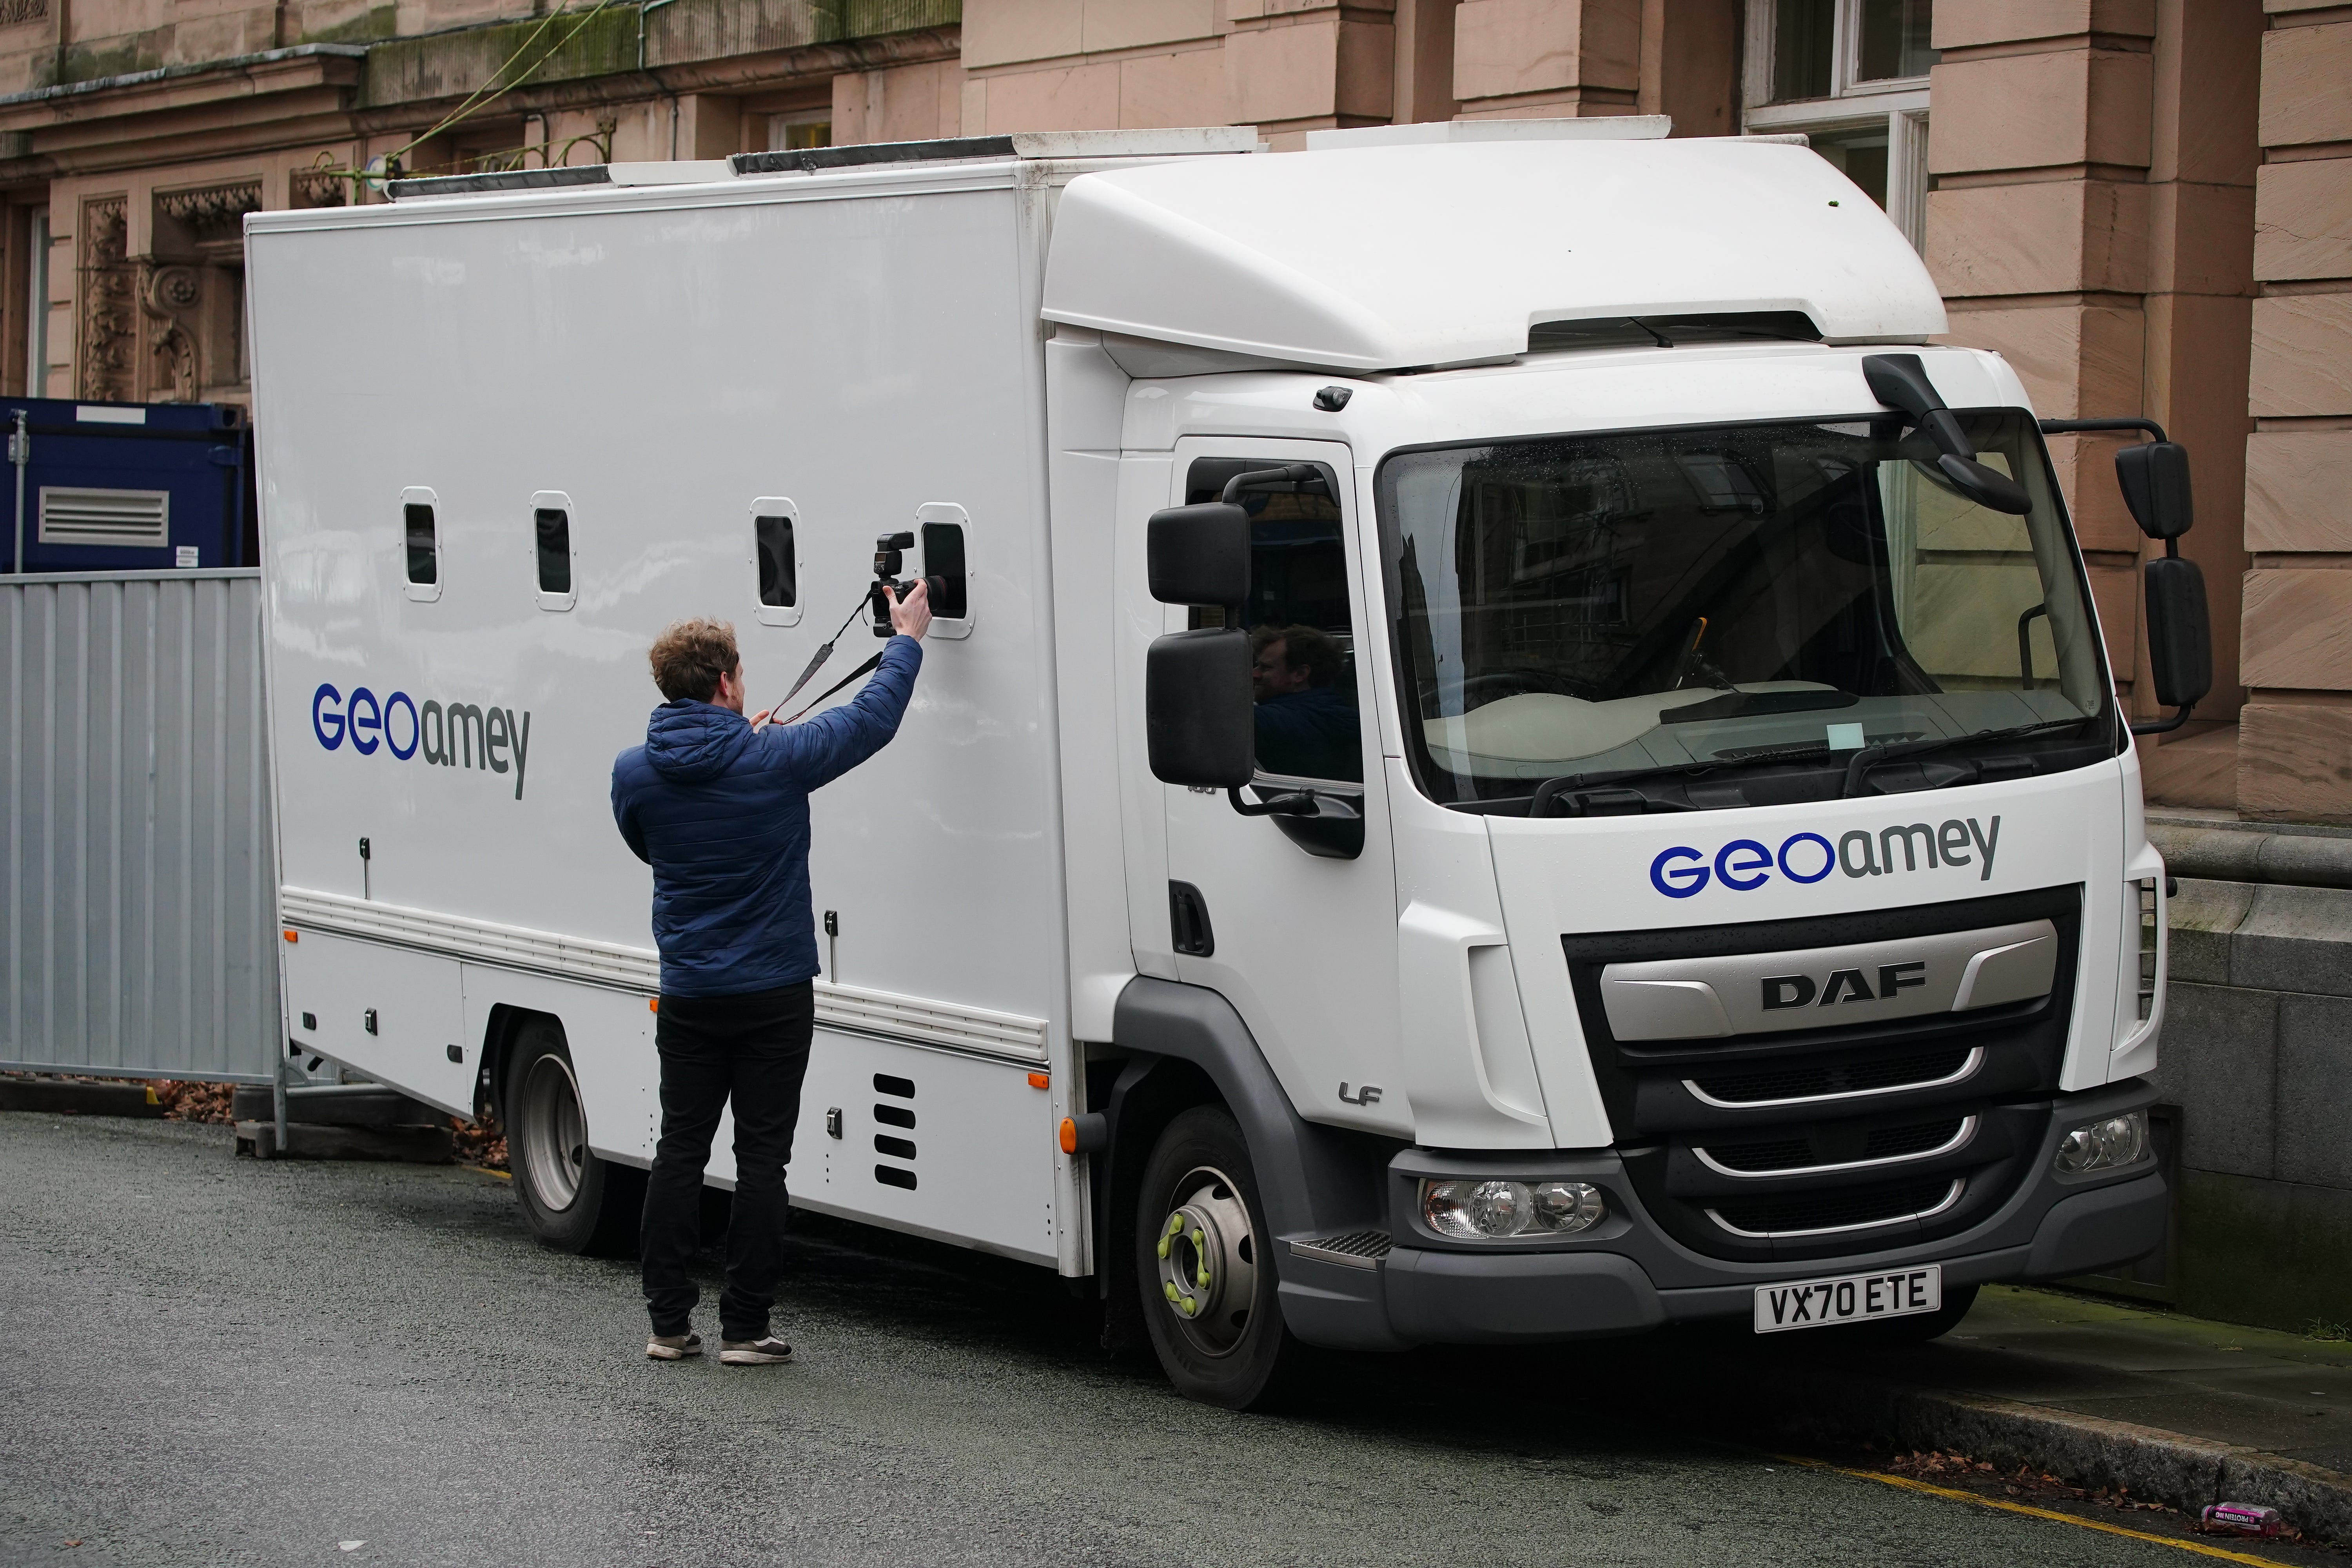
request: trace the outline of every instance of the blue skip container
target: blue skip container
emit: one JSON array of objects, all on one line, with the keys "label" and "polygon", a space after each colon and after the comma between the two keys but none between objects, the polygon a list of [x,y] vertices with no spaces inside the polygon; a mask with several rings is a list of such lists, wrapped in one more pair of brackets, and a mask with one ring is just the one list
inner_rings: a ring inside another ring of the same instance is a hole
[{"label": "blue skip container", "polygon": [[46,573],[248,567],[258,563],[250,480],[251,430],[243,410],[234,405],[90,403],[55,399],[0,398],[0,436],[6,437],[8,466],[0,469],[0,552],[14,572]]}]

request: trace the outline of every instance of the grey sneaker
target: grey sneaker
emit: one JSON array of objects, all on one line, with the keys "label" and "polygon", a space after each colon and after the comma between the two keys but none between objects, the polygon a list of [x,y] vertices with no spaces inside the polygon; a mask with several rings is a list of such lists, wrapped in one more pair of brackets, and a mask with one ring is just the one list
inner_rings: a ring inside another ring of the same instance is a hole
[{"label": "grey sneaker", "polygon": [[698,1335],[690,1331],[680,1335],[656,1335],[649,1337],[646,1349],[646,1355],[651,1359],[675,1361],[701,1355],[704,1346]]},{"label": "grey sneaker", "polygon": [[789,1363],[792,1358],[792,1346],[771,1335],[755,1341],[722,1340],[719,1360],[722,1364],[738,1365],[756,1365]]}]

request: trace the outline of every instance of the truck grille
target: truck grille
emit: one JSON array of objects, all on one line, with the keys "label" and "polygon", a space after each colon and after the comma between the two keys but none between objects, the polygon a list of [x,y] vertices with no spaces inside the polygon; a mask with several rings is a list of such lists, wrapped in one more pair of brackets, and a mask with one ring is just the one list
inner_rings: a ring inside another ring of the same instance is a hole
[{"label": "truck grille", "polygon": [[1767,1068],[1754,1071],[1694,1075],[1687,1083],[1710,1100],[1726,1105],[1753,1105],[1828,1098],[1951,1081],[1962,1074],[1977,1053],[1964,1046],[1819,1065]]},{"label": "truck grille", "polygon": [[1862,1229],[1919,1217],[1956,1201],[1964,1184],[1958,1179],[1932,1178],[1815,1195],[1781,1198],[1728,1199],[1710,1206],[1710,1215],[1727,1228],[1749,1237],[1774,1237]]},{"label": "truck grille", "polygon": [[[2073,887],[1849,917],[1563,939],[1590,1051],[1634,1194],[1664,1230],[1701,1254],[1740,1260],[1811,1259],[1871,1251],[1965,1231],[1999,1207],[2031,1173],[2056,1096],[2079,956],[2081,889]],[[1604,966],[1654,960],[1792,952],[1985,928],[2043,918],[2057,929],[2060,958],[2049,994],[2000,1006],[1773,1034],[1620,1042],[1612,1036],[1599,984]]]},{"label": "truck grille", "polygon": [[1816,1140],[1801,1138],[1770,1142],[1705,1146],[1702,1152],[1711,1163],[1739,1173],[1759,1173],[1876,1163],[1920,1154],[1953,1145],[1968,1127],[1969,1118],[1954,1117],[1906,1126],[1883,1128],[1861,1133],[1859,1149],[1849,1157],[1846,1151],[1817,1146]]}]

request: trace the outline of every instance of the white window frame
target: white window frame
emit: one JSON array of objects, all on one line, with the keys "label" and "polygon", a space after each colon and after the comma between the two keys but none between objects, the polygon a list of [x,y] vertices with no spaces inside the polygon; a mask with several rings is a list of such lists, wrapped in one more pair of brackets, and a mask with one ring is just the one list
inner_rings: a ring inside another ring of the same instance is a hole
[{"label": "white window frame", "polygon": [[1862,0],[1837,0],[1832,39],[1832,92],[1830,97],[1778,103],[1771,101],[1776,0],[1748,0],[1743,130],[1751,134],[1823,134],[1885,128],[1888,137],[1887,213],[1917,249],[1924,247],[1925,201],[1927,186],[1927,146],[1929,118],[1928,78],[1924,76],[1864,82],[1857,79]]},{"label": "white window frame", "polygon": [[828,128],[829,145],[834,112],[831,104],[823,107],[771,113],[766,116],[765,149],[769,151],[786,150],[785,133],[789,128],[822,124]]},{"label": "white window frame", "polygon": [[[750,564],[755,618],[758,625],[782,627],[797,626],[803,616],[805,574],[801,571],[802,528],[796,504],[787,496],[757,497],[750,504],[747,514],[753,521],[753,542],[746,562]],[[789,605],[769,605],[760,598],[760,588],[757,520],[764,516],[785,518],[791,526],[793,553],[794,603]]]},{"label": "white window frame", "polygon": [[[579,598],[580,567],[577,529],[580,513],[566,492],[545,491],[534,493],[530,501],[531,531],[529,538],[531,581],[538,607],[544,611],[568,612],[574,608]],[[571,590],[560,594],[538,588],[538,552],[536,533],[536,512],[541,510],[560,510],[565,514]]]},{"label": "white window frame", "polygon": [[[404,597],[410,602],[431,603],[440,601],[446,581],[446,552],[443,548],[443,525],[436,491],[426,487],[407,487],[401,493],[401,573]],[[423,505],[434,510],[434,527],[435,580],[429,584],[419,584],[406,579],[406,552],[405,508],[410,505]]]}]

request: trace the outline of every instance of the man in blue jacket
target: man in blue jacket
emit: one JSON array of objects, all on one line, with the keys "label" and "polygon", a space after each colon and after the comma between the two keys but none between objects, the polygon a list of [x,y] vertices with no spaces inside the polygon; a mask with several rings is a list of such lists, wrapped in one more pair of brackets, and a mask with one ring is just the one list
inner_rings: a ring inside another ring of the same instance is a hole
[{"label": "man in blue jacket", "polygon": [[742,670],[731,626],[698,618],[670,626],[648,651],[655,680],[667,700],[651,714],[646,744],[620,753],[613,771],[612,805],[623,838],[654,870],[652,923],[662,966],[656,1026],[663,1125],[646,1193],[641,1236],[643,1284],[653,1326],[646,1355],[674,1361],[702,1352],[689,1319],[699,1295],[688,1271],[700,1245],[700,1197],[705,1168],[721,1110],[733,1100],[737,1173],[720,1306],[722,1364],[773,1364],[790,1360],[790,1346],[769,1332],[788,1204],[785,1179],[814,1023],[813,977],[819,972],[807,863],[810,840],[809,794],[866,760],[894,737],[909,701],[930,614],[919,582],[891,610],[894,630],[872,678],[853,701],[797,724],[761,727],[770,714],[744,718]]}]

